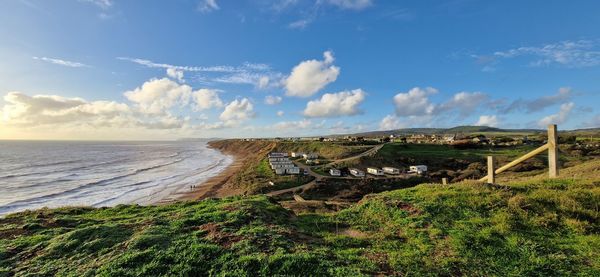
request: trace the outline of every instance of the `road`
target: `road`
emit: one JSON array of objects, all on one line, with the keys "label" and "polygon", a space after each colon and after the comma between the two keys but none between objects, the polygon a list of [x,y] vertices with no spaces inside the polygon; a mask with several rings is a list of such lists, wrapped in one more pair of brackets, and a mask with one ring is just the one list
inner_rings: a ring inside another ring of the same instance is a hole
[{"label": "road", "polygon": [[[313,171],[311,167],[298,161],[293,161],[293,163],[304,171],[308,172],[309,175],[315,177],[315,179],[303,185],[281,190],[273,191],[266,194],[269,196],[274,196],[283,194],[308,187],[310,185],[314,184],[318,181],[320,181],[324,178],[349,179],[360,179],[360,178],[348,176],[342,177],[337,177],[325,176],[317,173]],[[368,150],[357,155],[341,159],[335,160],[323,165],[318,166],[329,166],[337,163],[342,162],[353,160],[362,157],[375,154],[386,144],[379,144]],[[379,178],[383,179],[392,178],[399,178],[397,177],[378,177],[368,176],[367,178]]]}]

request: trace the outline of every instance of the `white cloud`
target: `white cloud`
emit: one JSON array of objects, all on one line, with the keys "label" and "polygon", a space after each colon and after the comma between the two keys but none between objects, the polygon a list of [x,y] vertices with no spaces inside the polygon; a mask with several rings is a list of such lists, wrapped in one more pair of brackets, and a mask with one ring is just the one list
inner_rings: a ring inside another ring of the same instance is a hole
[{"label": "white cloud", "polygon": [[538,121],[538,126],[542,127],[546,127],[547,125],[554,124],[561,124],[567,121],[570,114],[575,105],[574,105],[573,101],[568,103],[562,104],[558,113],[547,116]]},{"label": "white cloud", "polygon": [[54,64],[63,66],[76,68],[85,67],[90,67],[87,65],[79,62],[75,62],[66,60],[53,58],[43,57],[35,57],[34,55],[33,59],[48,62]]},{"label": "white cloud", "polygon": [[221,65],[213,66],[187,66],[175,65],[163,63],[156,63],[150,60],[137,58],[123,57],[117,57],[117,59],[134,63],[145,66],[151,68],[162,68],[166,69],[171,68],[178,70],[190,72],[206,72],[229,73],[233,73],[255,71],[267,71],[271,69],[268,65],[264,64],[249,63],[247,62],[240,66]]},{"label": "white cloud", "polygon": [[499,125],[499,120],[496,115],[482,115],[478,118],[480,119],[473,125],[479,126],[483,126],[496,127]]},{"label": "white cloud", "polygon": [[218,108],[223,107],[223,103],[218,94],[218,91],[213,89],[200,89],[193,92],[193,97],[195,105],[193,110],[199,111],[209,109],[214,107]]},{"label": "white cloud", "polygon": [[246,62],[239,66],[222,65],[212,66],[185,66],[162,63],[156,63],[152,61],[144,59],[124,57],[119,57],[116,59],[132,62],[150,68],[162,68],[167,70],[167,75],[183,83],[183,72],[205,72],[213,74],[223,73],[224,75],[214,77],[192,76],[193,80],[205,83],[210,83],[214,82],[232,84],[250,84],[260,89],[280,86],[280,81],[283,77],[282,73],[272,71],[269,65],[261,63],[252,63]]},{"label": "white cloud", "polygon": [[379,129],[382,130],[392,130],[396,129],[405,128],[406,127],[406,123],[402,121],[399,117],[392,115],[387,115],[387,116],[383,118],[379,125]]},{"label": "white cloud", "polygon": [[360,89],[356,89],[351,91],[344,91],[336,93],[327,93],[322,96],[321,99],[309,101],[304,111],[304,115],[310,117],[330,117],[354,115],[360,113],[358,106],[365,99],[366,93]]},{"label": "white cloud", "polygon": [[229,103],[221,114],[219,118],[223,121],[226,126],[235,126],[244,121],[254,117],[255,115],[253,108],[253,104],[246,98],[241,99],[237,99]]},{"label": "white cloud", "polygon": [[281,131],[282,130],[307,129],[313,125],[311,121],[306,119],[299,121],[287,121],[279,122],[271,126],[271,129],[277,130]]},{"label": "white cloud", "polygon": [[199,8],[200,11],[205,13],[210,12],[217,10],[221,9],[220,8],[217,3],[216,0],[202,0],[199,4],[198,8]]},{"label": "white cloud", "polygon": [[313,95],[330,83],[335,81],[339,75],[340,69],[332,64],[334,60],[333,54],[329,50],[323,53],[324,61],[312,60],[304,61],[294,67],[289,77],[284,80],[287,96],[304,97],[308,97]]},{"label": "white cloud", "polygon": [[580,40],[576,41],[566,41],[538,46],[519,47],[505,51],[499,51],[494,53],[495,57],[506,58],[514,58],[520,56],[533,58],[530,63],[531,66],[542,66],[555,64],[570,67],[587,67],[600,65],[600,52],[597,41],[585,40]]},{"label": "white cloud", "polygon": [[299,19],[301,20],[294,21],[288,24],[288,27],[291,29],[305,29],[312,21],[309,19]]},{"label": "white cloud", "polygon": [[176,80],[177,80],[182,83],[184,82],[184,72],[175,68],[167,68],[166,71],[167,76]]},{"label": "white cloud", "polygon": [[460,92],[455,94],[452,99],[442,104],[438,108],[438,112],[456,110],[461,117],[466,117],[470,115],[478,109],[484,102],[488,100],[488,96],[486,94],[479,92],[475,92],[471,93],[467,92]]},{"label": "white cloud", "polygon": [[124,93],[127,99],[137,104],[138,108],[144,113],[157,114],[163,113],[170,108],[178,105],[183,106],[188,104],[193,89],[187,85],[181,85],[167,78],[163,78],[161,79],[152,79],[145,82],[142,86],[130,91]]},{"label": "white cloud", "polygon": [[331,4],[339,7],[344,9],[361,10],[371,6],[374,2],[371,0],[327,0],[327,2]]},{"label": "white cloud", "polygon": [[268,87],[269,86],[270,78],[267,76],[261,76],[259,79],[258,84],[258,88],[259,88],[263,89]]},{"label": "white cloud", "polygon": [[278,115],[276,116],[282,117],[284,115],[284,111],[280,110],[279,111],[278,110],[276,114]]},{"label": "white cloud", "polygon": [[270,72],[267,73],[263,72],[258,73],[254,72],[240,72],[224,76],[213,78],[210,81],[222,83],[235,84],[248,84],[253,85],[257,88],[261,89],[265,89],[271,86],[275,86],[278,84],[269,82],[272,79],[280,79],[282,74],[278,73]]},{"label": "white cloud", "polygon": [[128,105],[111,101],[97,101],[89,102],[80,98],[69,98],[53,95],[37,95],[31,96],[18,92],[10,92],[4,96],[4,100],[7,104],[2,108],[2,122],[8,125],[23,126],[36,126],[66,124],[73,124],[77,125],[86,124],[92,126],[115,125],[126,125],[132,123],[131,118],[132,112]]},{"label": "white cloud", "polygon": [[435,109],[435,105],[429,102],[428,96],[437,93],[437,89],[429,87],[423,89],[416,87],[405,93],[400,93],[396,94],[393,98],[396,110],[396,115],[401,116],[415,116],[430,115],[434,113]]},{"label": "white cloud", "polygon": [[268,105],[274,105],[278,104],[282,102],[282,97],[278,96],[276,96],[268,95],[267,97],[266,95],[264,102]]}]

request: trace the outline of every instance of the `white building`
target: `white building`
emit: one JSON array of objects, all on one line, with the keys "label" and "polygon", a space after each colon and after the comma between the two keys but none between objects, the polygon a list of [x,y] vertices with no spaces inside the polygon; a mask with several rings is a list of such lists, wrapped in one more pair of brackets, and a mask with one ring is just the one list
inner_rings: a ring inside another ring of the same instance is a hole
[{"label": "white building", "polygon": [[306,153],[300,152],[291,152],[291,157],[295,158],[300,157],[304,157],[302,156]]},{"label": "white building", "polygon": [[364,172],[360,170],[355,168],[350,168],[352,169],[349,169],[350,174],[356,177],[364,177],[365,175],[365,173]]},{"label": "white building", "polygon": [[427,166],[425,165],[417,165],[415,166],[410,166],[410,171],[418,174],[422,174],[426,172],[427,172]]},{"label": "white building", "polygon": [[380,176],[384,175],[384,174],[383,170],[379,169],[380,168],[369,167],[368,169],[367,167],[367,172],[370,174],[378,176]]},{"label": "white building", "polygon": [[320,156],[316,153],[305,153],[304,155],[303,153],[303,158],[306,159],[315,159],[319,157]]},{"label": "white building", "polygon": [[268,156],[270,158],[283,158],[288,157],[288,153],[282,152],[271,152],[273,153],[269,153]]},{"label": "white building", "polygon": [[398,168],[390,167],[384,167],[382,168],[384,173],[387,174],[395,175],[400,174],[400,170]]},{"label": "white building", "polygon": [[337,169],[333,168],[329,170],[330,175],[333,176],[341,176],[341,171]]},{"label": "white building", "polygon": [[284,175],[286,173],[286,169],[284,168],[276,168],[274,169],[276,174],[279,175]]},{"label": "white building", "polygon": [[292,167],[290,168],[286,168],[286,173],[289,174],[293,174],[295,175],[300,173],[300,168],[298,167]]}]

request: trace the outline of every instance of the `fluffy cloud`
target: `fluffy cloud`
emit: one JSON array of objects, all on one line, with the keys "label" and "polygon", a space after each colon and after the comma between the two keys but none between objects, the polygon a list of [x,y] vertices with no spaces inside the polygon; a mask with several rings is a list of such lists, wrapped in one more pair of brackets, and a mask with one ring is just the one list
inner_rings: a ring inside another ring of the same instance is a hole
[{"label": "fluffy cloud", "polygon": [[392,115],[387,115],[387,116],[383,118],[379,125],[379,129],[382,130],[392,130],[396,129],[405,128],[406,127],[405,122],[402,121],[399,117]]},{"label": "fluffy cloud", "polygon": [[200,89],[193,92],[193,98],[195,105],[193,110],[199,111],[209,109],[214,107],[218,108],[223,107],[223,103],[218,94],[218,91],[213,89]]},{"label": "fluffy cloud", "polygon": [[478,109],[482,104],[488,100],[488,96],[486,94],[479,92],[475,92],[471,93],[467,92],[460,92],[455,94],[451,100],[440,105],[437,112],[456,110],[462,118],[470,115]]},{"label": "fluffy cloud", "polygon": [[182,85],[167,78],[160,79],[153,79],[146,82],[141,86],[131,91],[124,92],[127,99],[137,104],[137,106],[142,112],[152,114],[160,114],[177,105],[181,105],[182,106],[187,104],[192,93],[192,88],[187,85]]},{"label": "fluffy cloud", "polygon": [[3,99],[7,103],[2,110],[2,121],[6,124],[20,126],[34,126],[64,124],[86,124],[94,126],[117,123],[124,124],[129,121],[131,110],[126,104],[109,101],[97,101],[89,102],[79,98],[69,98],[53,95],[39,95],[31,96],[18,92],[9,92]]},{"label": "fluffy cloud", "polygon": [[416,87],[405,93],[399,93],[393,97],[396,110],[396,115],[401,116],[415,116],[430,115],[434,113],[435,109],[435,105],[429,102],[428,96],[437,93],[437,89],[429,87],[423,89]]},{"label": "fluffy cloud", "polygon": [[179,81],[180,82],[184,82],[183,76],[184,78],[184,72],[181,70],[174,68],[167,68],[166,73],[169,77]]},{"label": "fluffy cloud", "polygon": [[481,115],[479,118],[479,119],[474,125],[478,126],[482,126],[497,127],[499,123],[499,121],[496,115]]},{"label": "fluffy cloud", "polygon": [[270,95],[266,96],[264,102],[268,105],[275,105],[281,103],[282,99],[283,98],[279,96],[275,96]]},{"label": "fluffy cloud", "polygon": [[356,89],[351,91],[346,91],[335,93],[326,93],[318,100],[309,101],[305,110],[304,111],[304,115],[310,117],[330,117],[354,115],[360,113],[358,106],[365,99],[366,93],[360,89]]},{"label": "fluffy cloud", "polygon": [[545,127],[550,124],[561,124],[567,121],[570,114],[575,105],[574,104],[573,102],[569,102],[571,103],[566,103],[561,105],[558,113],[547,116],[538,121],[538,126],[543,127]]},{"label": "fluffy cloud", "polygon": [[38,60],[39,60],[50,63],[63,66],[76,68],[85,67],[90,67],[87,65],[82,63],[76,62],[60,59],[44,57],[35,57],[34,55],[33,59]]},{"label": "fluffy cloud", "polygon": [[284,111],[280,110],[279,111],[278,110],[276,114],[278,115],[276,116],[282,117],[284,115]]},{"label": "fluffy cloud", "polygon": [[324,54],[324,61],[312,60],[304,61],[294,67],[290,75],[284,82],[286,89],[286,95],[298,97],[308,97],[313,95],[330,83],[335,81],[339,75],[340,69],[332,64],[334,60],[333,54],[327,50]]},{"label": "fluffy cloud", "polygon": [[229,103],[221,114],[219,118],[224,122],[226,126],[233,126],[237,125],[241,122],[249,119],[255,116],[253,109],[253,104],[246,98],[241,99],[237,99]]},{"label": "fluffy cloud", "polygon": [[366,8],[372,5],[372,0],[328,0],[327,2],[331,4],[339,7],[344,9],[361,10]]}]

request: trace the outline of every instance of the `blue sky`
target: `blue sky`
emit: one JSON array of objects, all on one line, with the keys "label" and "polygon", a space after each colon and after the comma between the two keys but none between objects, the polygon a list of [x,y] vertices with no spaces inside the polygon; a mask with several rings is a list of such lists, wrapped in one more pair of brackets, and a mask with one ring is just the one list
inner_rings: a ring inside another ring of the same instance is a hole
[{"label": "blue sky", "polygon": [[0,3],[0,139],[166,139],[189,137],[294,136],[415,127],[446,127],[477,124],[509,128],[540,128],[549,123],[557,123],[561,129],[600,127],[600,1],[577,1],[577,5],[563,1],[475,1],[280,0],[231,1],[223,0],[128,1],[110,0],[65,0],[55,1],[13,0]]}]

